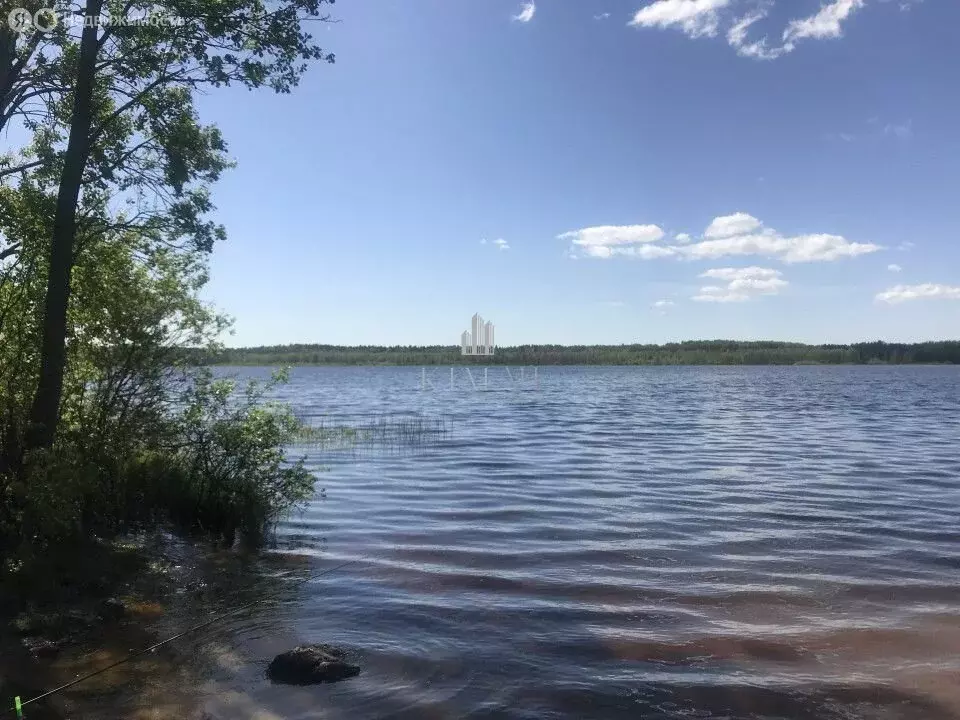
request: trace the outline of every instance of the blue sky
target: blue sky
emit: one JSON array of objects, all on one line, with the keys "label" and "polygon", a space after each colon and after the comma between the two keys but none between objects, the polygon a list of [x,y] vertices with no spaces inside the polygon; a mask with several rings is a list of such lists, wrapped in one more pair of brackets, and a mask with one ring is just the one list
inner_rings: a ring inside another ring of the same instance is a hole
[{"label": "blue sky", "polygon": [[631,343],[719,337],[837,342],[879,338],[904,341],[960,337],[960,42],[960,4],[951,0],[669,0],[628,2],[539,0],[535,6],[512,0],[342,0],[333,7],[339,23],[314,28],[324,48],[337,53],[337,64],[313,67],[292,96],[218,89],[201,100],[202,117],[221,126],[239,165],[214,189],[219,215],[230,237],[214,251],[207,297],[237,320],[229,345],[311,342],[342,344],[455,344],[475,311],[496,322],[498,343]]}]

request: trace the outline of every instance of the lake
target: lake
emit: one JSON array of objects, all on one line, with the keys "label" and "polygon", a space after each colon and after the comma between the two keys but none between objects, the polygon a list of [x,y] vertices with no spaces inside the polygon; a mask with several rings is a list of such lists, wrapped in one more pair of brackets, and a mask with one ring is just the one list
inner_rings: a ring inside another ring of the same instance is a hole
[{"label": "lake", "polygon": [[[380,414],[443,418],[449,434],[424,445],[339,451],[310,448],[306,460],[318,473],[317,495],[306,509],[282,524],[258,577],[289,568],[310,574],[350,559],[356,563],[287,591],[278,600],[217,626],[208,639],[186,641],[181,657],[212,644],[219,658],[190,692],[214,718],[927,718],[960,718],[960,367],[790,367],[543,367],[535,379],[491,367],[484,392],[482,369],[459,370],[451,386],[449,367],[427,370],[425,390],[420,368],[297,368],[281,393],[308,422],[356,422]],[[362,675],[341,684],[302,688],[271,685],[263,676],[265,664],[276,653],[305,642],[329,642],[349,647],[363,665]],[[265,376],[268,370],[247,368],[240,375]]]}]

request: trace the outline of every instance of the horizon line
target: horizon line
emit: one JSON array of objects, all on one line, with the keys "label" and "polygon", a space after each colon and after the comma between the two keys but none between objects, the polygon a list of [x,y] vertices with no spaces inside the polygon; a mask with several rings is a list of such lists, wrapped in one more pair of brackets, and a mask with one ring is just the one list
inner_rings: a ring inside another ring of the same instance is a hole
[{"label": "horizon line", "polygon": [[[548,342],[526,343],[514,345],[496,345],[497,350],[505,350],[534,347],[556,347],[563,348],[582,347],[605,348],[640,347],[662,347],[692,343],[770,343],[814,347],[847,347],[858,345],[880,343],[890,345],[920,345],[936,343],[960,343],[960,338],[954,339],[944,338],[908,341],[898,340],[870,339],[845,342],[811,342],[764,338],[754,339],[705,338],[659,342],[583,343],[564,343]],[[341,344],[318,342],[289,342],[257,345],[224,345],[223,348],[229,350],[239,350],[261,348],[277,348],[297,346],[340,348],[418,348],[460,349],[457,344]]]}]

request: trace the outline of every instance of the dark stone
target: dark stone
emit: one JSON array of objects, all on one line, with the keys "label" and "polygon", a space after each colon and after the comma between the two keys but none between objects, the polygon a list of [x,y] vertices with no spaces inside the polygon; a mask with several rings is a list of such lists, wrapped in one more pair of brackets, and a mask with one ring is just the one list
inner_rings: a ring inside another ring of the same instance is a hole
[{"label": "dark stone", "polygon": [[268,666],[267,675],[273,682],[298,685],[335,682],[356,676],[360,671],[360,667],[346,660],[347,654],[344,650],[331,645],[315,644],[313,645],[299,646],[276,657]]}]

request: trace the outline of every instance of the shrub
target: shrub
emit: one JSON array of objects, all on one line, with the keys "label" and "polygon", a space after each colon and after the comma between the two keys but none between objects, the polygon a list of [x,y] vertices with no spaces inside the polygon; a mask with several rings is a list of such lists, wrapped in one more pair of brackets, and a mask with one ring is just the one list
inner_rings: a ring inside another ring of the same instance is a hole
[{"label": "shrub", "polygon": [[287,381],[286,371],[278,371],[267,384],[250,381],[240,394],[235,379],[215,379],[208,369],[195,374],[182,394],[182,410],[176,421],[174,436],[178,444],[176,480],[166,487],[170,494],[167,503],[174,519],[183,524],[226,534],[239,530],[249,537],[255,537],[284,513],[309,498],[313,492],[314,478],[305,468],[302,461],[288,462],[283,449],[297,437],[301,425],[286,405],[264,400],[265,394],[276,385]]},{"label": "shrub", "polygon": [[312,495],[314,479],[300,461],[289,461],[284,450],[297,436],[301,425],[286,405],[264,399],[268,391],[286,380],[286,373],[276,373],[269,383],[250,382],[240,391],[234,378],[215,378],[208,369],[195,369],[179,381],[178,387],[168,390],[175,401],[165,418],[134,429],[126,426],[104,436],[104,427],[117,427],[109,422],[92,428],[72,427],[54,449],[31,458],[28,472],[21,480],[10,474],[0,477],[0,547],[22,541],[38,546],[111,534],[140,525],[169,521],[181,527],[232,539],[238,531],[248,540],[259,541],[270,524]]}]

